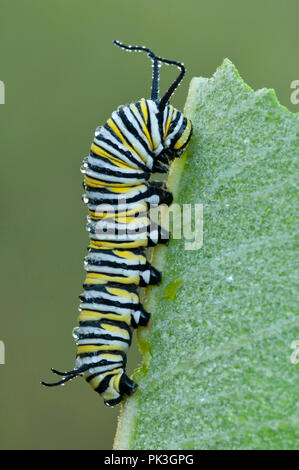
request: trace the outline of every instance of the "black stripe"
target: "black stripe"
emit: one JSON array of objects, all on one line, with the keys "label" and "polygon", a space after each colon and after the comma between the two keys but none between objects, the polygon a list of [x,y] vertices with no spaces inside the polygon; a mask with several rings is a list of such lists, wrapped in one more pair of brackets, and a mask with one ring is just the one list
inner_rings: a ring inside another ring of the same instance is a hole
[{"label": "black stripe", "polygon": [[[141,271],[143,266],[144,265],[146,261],[145,260],[143,264],[139,264],[129,265],[122,261],[118,263],[117,261],[105,260],[94,260],[87,258],[89,259],[86,258],[87,263],[92,267],[92,266],[103,267],[109,267],[119,269],[129,270],[136,271]],[[113,272],[109,273],[104,272],[103,274],[105,274],[113,276],[118,276],[118,274],[112,273]],[[96,274],[99,271],[95,271]],[[126,276],[121,275],[125,278]]]},{"label": "black stripe", "polygon": [[[82,326],[83,330],[90,327],[93,328],[105,328],[106,325],[111,326],[119,328],[125,331],[131,336],[131,328],[125,323],[126,322],[107,319],[102,319],[95,322],[90,322],[93,324],[89,325],[88,326],[85,322]],[[91,334],[93,333],[84,333],[84,330],[82,333],[85,337],[92,337],[90,336],[86,336]],[[106,333],[102,333],[105,334],[110,335],[112,334],[108,332]],[[79,338],[81,338],[81,334],[80,332],[79,334]]]},{"label": "black stripe", "polygon": [[103,305],[108,306],[112,308],[115,307],[121,309],[127,309],[131,311],[135,312],[140,310],[140,304],[126,303],[122,303],[115,301],[107,299],[103,299],[99,297],[100,298],[95,298],[92,300],[83,300],[81,301],[89,305]]},{"label": "black stripe", "polygon": [[175,135],[174,135],[172,139],[171,146],[173,147],[175,144],[179,139],[185,130],[187,125],[187,119],[185,118],[184,117],[183,122],[180,128]]},{"label": "black stripe", "polygon": [[[138,133],[138,132],[131,122],[130,122],[126,116],[124,110],[123,112],[123,108],[122,108],[118,110],[118,114],[124,125],[127,129],[138,141],[143,147],[148,155],[152,157],[154,160],[154,155],[143,140]],[[147,137],[143,134],[145,138],[145,139],[147,143]],[[134,144],[130,143],[131,147],[132,146]],[[126,138],[129,139],[129,137]]]},{"label": "black stripe", "polygon": [[[142,248],[146,248],[150,246],[156,246],[151,244],[151,240],[150,239],[130,240],[126,240],[122,241],[114,239],[115,240],[106,240],[105,243],[109,243],[113,249],[123,249],[128,250],[132,249],[129,247],[125,247],[122,245],[126,244],[135,243],[140,241],[141,242],[139,243],[144,242],[147,244],[143,245],[141,245]],[[98,240],[94,238],[90,237],[90,239],[94,242],[101,242],[101,240]],[[99,246],[98,250],[100,250],[104,249],[103,247]]]},{"label": "black stripe", "polygon": [[[118,236],[123,235],[125,238],[122,240],[118,239],[118,242],[131,241],[135,241],[139,240],[141,235],[149,236],[153,232],[149,230],[150,226],[150,220],[143,225],[133,228],[128,228],[128,224],[124,223],[120,223],[114,220],[112,215],[108,221],[108,216],[104,221],[112,225],[106,230],[101,230],[102,239],[98,241],[110,241],[110,238],[107,238],[106,235]],[[96,227],[96,224],[101,222],[102,219],[96,221],[91,219],[90,222],[90,233],[95,236],[100,230],[100,226]],[[135,218],[138,219],[138,217]]]},{"label": "black stripe", "polygon": [[[134,121],[135,119],[136,124],[140,130],[141,132],[145,137],[146,142],[148,142],[149,143],[149,147],[148,151],[151,152],[150,147],[150,143],[148,141],[146,137],[146,136],[143,131],[142,126],[139,121],[134,112],[129,106],[128,108],[129,112],[134,116]],[[136,106],[139,112],[140,118],[142,120],[143,120],[142,116],[141,107]],[[137,104],[135,103],[134,103],[135,105]]]},{"label": "black stripe", "polygon": [[[100,166],[93,165],[92,163],[88,162],[88,168],[98,173],[99,173],[99,179],[101,174],[104,174],[110,176],[114,176],[120,178],[122,177],[136,179],[141,179],[148,180],[150,177],[150,173],[149,171],[140,173],[136,172],[137,173],[132,173],[122,172],[119,168],[118,170],[114,170]],[[115,167],[118,168],[120,167]]]},{"label": "black stripe", "polygon": [[[110,118],[114,124],[115,125],[122,136],[126,143],[126,145],[133,147],[130,141],[128,139],[127,135],[124,134],[124,133],[119,127],[115,120],[112,117]],[[114,136],[118,138],[118,140],[120,140],[117,136],[112,128],[110,128],[109,124],[107,124],[107,128],[109,128],[110,132],[113,133]],[[133,149],[138,155],[139,156],[138,152],[137,152]]]},{"label": "black stripe", "polygon": [[[129,250],[129,251],[136,255],[141,255],[145,257],[146,258],[145,254],[145,250],[141,248],[133,248]],[[109,250],[103,250],[104,253],[107,254],[118,257],[118,255],[113,252],[116,250],[111,250],[107,249]],[[90,248],[90,253],[98,253],[99,250],[91,249]],[[126,250],[119,250],[122,251],[128,251]]]},{"label": "black stripe", "polygon": [[124,287],[122,284],[118,283],[114,282],[116,283],[111,282],[108,287],[105,285],[100,284],[91,288],[86,287],[85,291],[86,289],[87,291],[91,290],[94,290],[98,292],[104,292],[110,295],[114,295],[109,293],[108,288],[113,288],[120,289],[124,291],[138,295],[138,288],[135,286],[131,286],[129,285],[124,288]]},{"label": "black stripe", "polygon": [[109,287],[103,284],[100,284],[91,288],[87,287],[86,288],[85,290],[89,291],[90,290],[94,290],[98,292],[104,292],[110,295],[115,295],[109,293],[108,288],[113,288],[120,289],[124,291],[138,295],[138,288],[135,286],[133,286],[129,285],[124,287],[122,284],[115,282],[111,282],[110,284],[109,282]]},{"label": "black stripe", "polygon": [[180,149],[180,151],[184,149],[186,147],[190,140],[193,132],[193,130],[192,125],[190,131],[190,132],[187,139],[184,143],[183,145]]},{"label": "black stripe", "polygon": [[[118,209],[118,205],[116,205],[116,210],[111,203],[108,205],[112,207],[107,208],[107,204],[106,203],[100,212],[97,207],[96,209],[89,209],[95,214],[89,214],[89,216],[94,222],[98,222],[100,220],[104,220],[103,218],[99,219],[93,216],[97,216],[97,214],[101,213],[105,214],[106,221],[110,223],[113,222],[122,225],[126,223],[117,220],[118,217],[125,218],[134,218],[138,219],[142,217],[143,218],[148,218],[148,210],[147,203],[145,203],[146,207],[146,210],[136,210],[138,205],[124,209]],[[106,210],[110,208],[112,210]]]},{"label": "black stripe", "polygon": [[[122,262],[118,263],[117,261],[103,260],[99,260],[99,261],[86,258],[86,260],[91,267],[93,266],[102,267],[109,267],[119,269],[125,269],[135,271],[143,271],[144,264],[146,263],[146,259],[143,264],[139,264],[129,265],[122,261]],[[105,274],[113,276],[118,276],[118,274],[112,273],[106,273],[106,272],[102,274]],[[125,278],[127,276],[121,275]],[[99,271],[95,271],[96,274]]]},{"label": "black stripe", "polygon": [[[122,154],[128,158],[133,163],[139,168],[145,171],[149,171],[146,165],[142,162],[138,161],[132,154],[129,150],[124,150],[119,148],[116,144],[109,140],[104,137],[101,136],[101,141],[107,144],[119,153]],[[105,124],[106,130],[113,135],[116,139],[121,145],[125,145],[123,143],[108,125]],[[98,146],[101,150],[101,148],[98,143],[94,142],[95,145]],[[116,158],[120,159],[120,157],[116,155],[112,155]],[[107,152],[109,151],[104,149],[102,149],[103,150]]]},{"label": "black stripe", "polygon": [[[95,363],[96,362],[90,362],[90,368],[100,367],[114,364],[116,362],[109,360],[105,359],[101,359],[101,360]],[[124,359],[121,359],[117,362],[119,363],[123,363],[124,361]],[[84,364],[84,368],[87,365],[89,364]],[[79,357],[81,358],[82,356],[80,353]],[[88,373],[88,368],[87,371]],[[106,351],[105,352],[106,354]]]},{"label": "black stripe", "polygon": [[[91,357],[100,356],[103,354],[108,354],[117,356],[117,355],[122,357],[122,360],[117,361],[119,362],[124,361],[125,363],[126,359],[126,354],[124,351],[112,349],[110,350],[102,350],[94,352],[81,353],[76,355],[76,357],[85,358]],[[90,363],[93,364],[97,364],[95,363]],[[106,361],[110,362],[109,360]]]},{"label": "black stripe", "polygon": [[[112,378],[113,378],[115,374],[112,373],[108,375],[103,379],[95,390],[96,391],[101,394],[102,393],[109,387],[109,383],[111,379]],[[96,376],[98,375],[100,374],[96,374]]]},{"label": "black stripe", "polygon": [[161,142],[163,142],[163,134],[164,136],[163,129],[163,118],[164,113],[163,111],[159,111],[157,115],[156,115],[157,117],[159,130],[160,134]]},{"label": "black stripe", "polygon": [[102,328],[102,325],[108,324],[109,325],[116,326],[125,330],[130,334],[131,334],[131,328],[125,323],[126,322],[107,319],[103,319],[95,321],[90,321],[82,322],[82,319],[79,323],[79,326],[84,328],[85,327],[89,327]]},{"label": "black stripe", "polygon": [[167,139],[167,136],[171,134],[175,128],[182,114],[178,111],[177,110],[177,114],[174,120],[171,121],[166,137]]},{"label": "black stripe", "polygon": [[[124,198],[128,204],[129,203],[142,202],[146,202],[145,199],[155,193],[151,191],[150,194],[147,189],[147,191],[141,192],[141,191],[136,194],[132,197],[128,196],[126,198],[126,193],[120,193],[118,194]],[[120,196],[116,196],[115,198],[109,198],[105,199],[102,197],[97,198],[99,199],[89,199],[89,202],[86,204],[96,204],[100,201],[112,205],[116,204],[115,205],[117,206],[121,200],[122,199],[118,197]],[[94,189],[98,189],[100,188],[96,188]]]},{"label": "black stripe", "polygon": [[96,335],[88,334],[80,336],[79,340],[80,342],[80,339],[90,339],[90,342],[83,344],[78,344],[78,346],[89,346],[93,345],[96,346],[100,346],[105,344],[107,343],[94,343],[93,340],[96,339],[111,341],[111,342],[115,341],[119,341],[124,343],[130,346],[131,344],[131,339],[127,339],[116,336],[111,336],[113,335],[106,333],[108,334],[94,334]]},{"label": "black stripe", "polygon": [[145,100],[145,102],[147,110],[148,118],[146,123],[145,121],[145,125],[147,126],[147,128],[150,136],[152,139],[151,126],[150,112],[147,100]]}]

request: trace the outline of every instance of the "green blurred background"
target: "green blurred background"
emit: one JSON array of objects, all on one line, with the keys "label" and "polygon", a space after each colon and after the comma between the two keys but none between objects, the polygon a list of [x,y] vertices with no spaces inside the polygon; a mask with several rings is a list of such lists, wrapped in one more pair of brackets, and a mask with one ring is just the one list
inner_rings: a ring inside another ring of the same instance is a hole
[{"label": "green blurred background", "polygon": [[[0,78],[6,85],[6,104],[0,107],[1,137],[1,290],[0,340],[4,341],[6,350],[6,365],[0,365],[0,448],[5,449],[79,449],[111,449],[119,408],[109,409],[82,379],[60,388],[46,389],[39,384],[40,379],[52,379],[49,370],[51,366],[61,369],[73,368],[75,348],[70,332],[76,324],[78,301],[84,274],[82,264],[88,240],[85,230],[86,209],[81,201],[82,179],[79,169],[83,157],[87,155],[95,127],[105,121],[117,106],[144,97],[149,97],[151,77],[150,62],[144,54],[127,54],[111,45],[114,38],[130,44],[145,44],[162,56],[185,61],[188,71],[187,78],[175,95],[172,103],[182,109],[191,76],[211,76],[224,57],[229,57],[237,67],[245,81],[254,88],[274,87],[280,102],[296,112],[299,107],[290,103],[290,83],[299,78],[298,49],[299,3],[295,0],[275,1],[155,0],[147,2],[131,0],[109,2],[102,0],[0,0]],[[165,66],[162,70],[161,86],[164,90],[177,71]],[[140,358],[135,345],[129,356],[129,372],[133,370]]]}]

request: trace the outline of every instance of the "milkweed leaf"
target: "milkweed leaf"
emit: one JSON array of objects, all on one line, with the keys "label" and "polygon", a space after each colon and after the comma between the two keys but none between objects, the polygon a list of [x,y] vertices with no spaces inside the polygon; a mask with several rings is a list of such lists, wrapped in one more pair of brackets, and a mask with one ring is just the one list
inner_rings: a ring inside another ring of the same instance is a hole
[{"label": "milkweed leaf", "polygon": [[299,319],[296,315],[295,274],[295,248],[299,134],[299,114],[293,114],[279,104],[273,90],[263,89],[255,92],[243,82],[233,64],[227,58],[211,79],[197,78],[192,79],[185,112],[194,124],[194,134],[186,155],[173,163],[168,182],[178,204],[203,204],[203,246],[196,250],[185,250],[185,239],[173,239],[168,247],[158,246],[153,253],[153,264],[163,272],[163,285],[147,289],[144,300],[145,306],[153,315],[151,328],[139,331],[139,344],[145,360],[134,376],[139,385],[137,393],[126,401],[122,410],[115,442],[115,449],[295,449],[299,443],[298,372],[293,346],[299,338]]}]

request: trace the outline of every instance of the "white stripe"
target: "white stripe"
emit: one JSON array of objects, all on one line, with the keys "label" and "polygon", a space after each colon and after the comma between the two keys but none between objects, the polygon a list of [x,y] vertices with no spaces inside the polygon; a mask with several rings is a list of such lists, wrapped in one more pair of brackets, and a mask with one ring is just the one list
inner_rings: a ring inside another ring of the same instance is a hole
[{"label": "white stripe", "polygon": [[[130,339],[129,333],[125,329],[120,327],[120,331],[119,333],[108,330],[103,327],[99,328],[100,327],[85,326],[81,326],[76,328],[76,335],[80,335],[81,334],[85,335],[89,334],[94,335],[105,335],[109,334],[110,336],[115,337],[122,338],[128,340]],[[89,338],[88,340],[92,342],[94,338]]]},{"label": "white stripe", "polygon": [[119,264],[125,264],[129,266],[134,265],[140,265],[142,266],[146,264],[146,257],[141,255],[136,255],[132,254],[134,257],[134,259],[129,259],[125,257],[118,256],[118,255],[112,252],[112,254],[106,253],[102,251],[99,252],[92,252],[87,255],[85,259],[86,259],[88,263],[89,261],[100,262],[110,261]]},{"label": "white stripe", "polygon": [[153,142],[155,155],[157,155],[163,150],[163,146],[161,141],[161,137],[157,118],[158,111],[157,106],[155,102],[151,100],[146,100],[148,105],[149,110],[149,114],[151,125],[151,137]]},{"label": "white stripe", "polygon": [[135,297],[136,294],[129,297],[130,298],[126,298],[107,292],[104,291],[90,290],[84,292],[85,299],[86,301],[96,299],[105,299],[110,300],[114,302],[118,302],[122,304],[131,303],[137,305],[139,304],[139,298],[136,302]]},{"label": "white stripe", "polygon": [[127,177],[124,175],[123,177],[111,175],[109,175],[92,170],[88,168],[84,171],[88,177],[94,178],[100,181],[111,182],[117,183],[117,184],[121,183],[125,184],[128,183],[131,185],[135,184],[139,184],[146,181],[146,179],[141,177],[131,178],[133,177]]},{"label": "white stripe", "polygon": [[149,284],[150,278],[150,270],[148,269],[140,274],[142,278],[146,284]]},{"label": "white stripe", "polygon": [[151,153],[151,149],[150,144],[148,140],[142,130],[138,124],[138,122],[140,122],[133,111],[132,111],[130,107],[124,107],[123,110],[128,120],[131,122],[139,136],[145,144],[148,149],[149,153]]},{"label": "white stripe", "polygon": [[118,363],[112,364],[106,366],[91,368],[88,370],[88,374],[92,374],[90,375],[96,374],[100,374],[110,370],[118,369],[119,368],[123,368],[123,363]]},{"label": "white stripe", "polygon": [[83,303],[80,303],[80,308],[86,310],[84,309],[100,312],[98,313],[103,313],[105,312],[120,315],[132,315],[135,310],[127,308],[119,307],[113,306],[115,305],[110,305],[102,304],[98,302],[89,303],[85,302],[81,302]]},{"label": "white stripe", "polygon": [[[86,365],[90,364],[92,366],[97,363],[101,360],[108,360],[101,356],[107,353],[104,351],[98,351],[94,356],[86,357],[82,357],[78,356],[76,359],[75,364],[75,368],[79,368]],[[121,360],[119,354],[115,354],[115,358],[109,358],[109,362],[116,365],[112,367],[115,368],[117,364],[121,364]]]},{"label": "white stripe", "polygon": [[153,162],[153,158],[139,142],[135,137],[127,128],[125,125],[117,112],[113,112],[112,117],[115,122],[122,133],[128,141],[131,146],[132,146],[134,153],[134,155],[138,156],[141,155],[145,160],[144,164],[145,164],[150,168],[152,168]]},{"label": "white stripe", "polygon": [[92,339],[84,339],[80,340],[76,343],[79,348],[79,346],[88,345],[110,345],[117,346],[123,351],[129,350],[128,349],[129,345],[127,342],[119,340],[113,339],[115,338],[107,339],[94,338]]},{"label": "white stripe", "polygon": [[85,267],[86,272],[91,272],[110,275],[111,273],[111,276],[116,275],[121,276],[125,278],[140,276],[141,275],[141,271],[137,270],[131,270],[120,268],[116,268],[108,266],[101,266],[89,265]]},{"label": "white stripe", "polygon": [[166,125],[170,111],[170,109],[169,105],[167,105],[164,110],[163,115],[163,135],[165,134],[166,126]]},{"label": "white stripe", "polygon": [[173,138],[177,133],[181,127],[183,122],[184,116],[182,113],[175,128],[171,134],[169,134],[165,142],[165,146],[169,146],[171,145],[171,141]]},{"label": "white stripe", "polygon": [[[118,147],[120,151],[119,151],[115,149],[110,146],[106,142],[95,139],[95,142],[99,144],[102,147],[108,149],[109,153],[116,156],[116,157],[125,162],[131,164],[137,168],[138,168],[138,163],[144,164],[143,160],[135,153],[133,155],[132,152],[127,147],[112,134],[112,128],[110,132],[106,129],[103,129],[101,135],[108,140],[109,140],[113,143]],[[121,152],[122,150],[127,153],[131,154],[134,159],[133,161]]]},{"label": "white stripe", "polygon": [[87,160],[83,161],[99,168],[102,168],[109,169],[112,171],[116,171],[121,173],[130,175],[131,174],[139,175],[138,174],[142,175],[145,171],[138,169],[133,169],[128,167],[124,168],[113,164],[112,162],[107,159],[99,157],[97,158],[88,155]]}]

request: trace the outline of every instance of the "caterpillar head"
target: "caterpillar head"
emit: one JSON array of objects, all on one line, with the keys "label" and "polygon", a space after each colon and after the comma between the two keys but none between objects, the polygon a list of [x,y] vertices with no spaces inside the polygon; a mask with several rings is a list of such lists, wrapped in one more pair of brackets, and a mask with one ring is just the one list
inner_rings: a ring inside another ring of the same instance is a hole
[{"label": "caterpillar head", "polygon": [[[186,148],[192,134],[192,122],[179,111],[169,104],[170,98],[181,82],[185,74],[185,68],[183,63],[156,56],[152,50],[143,46],[127,46],[115,40],[114,44],[123,49],[129,51],[145,51],[152,60],[153,68],[151,98],[148,100],[141,100],[140,103],[145,102],[147,107],[148,121],[152,124],[150,125],[151,133],[151,139],[154,145],[154,152],[156,156],[156,160],[160,160],[165,163],[163,155],[170,159],[179,156]],[[175,65],[180,69],[180,73],[171,85],[162,98],[159,97],[159,71],[160,63],[164,63],[167,65]]]}]

